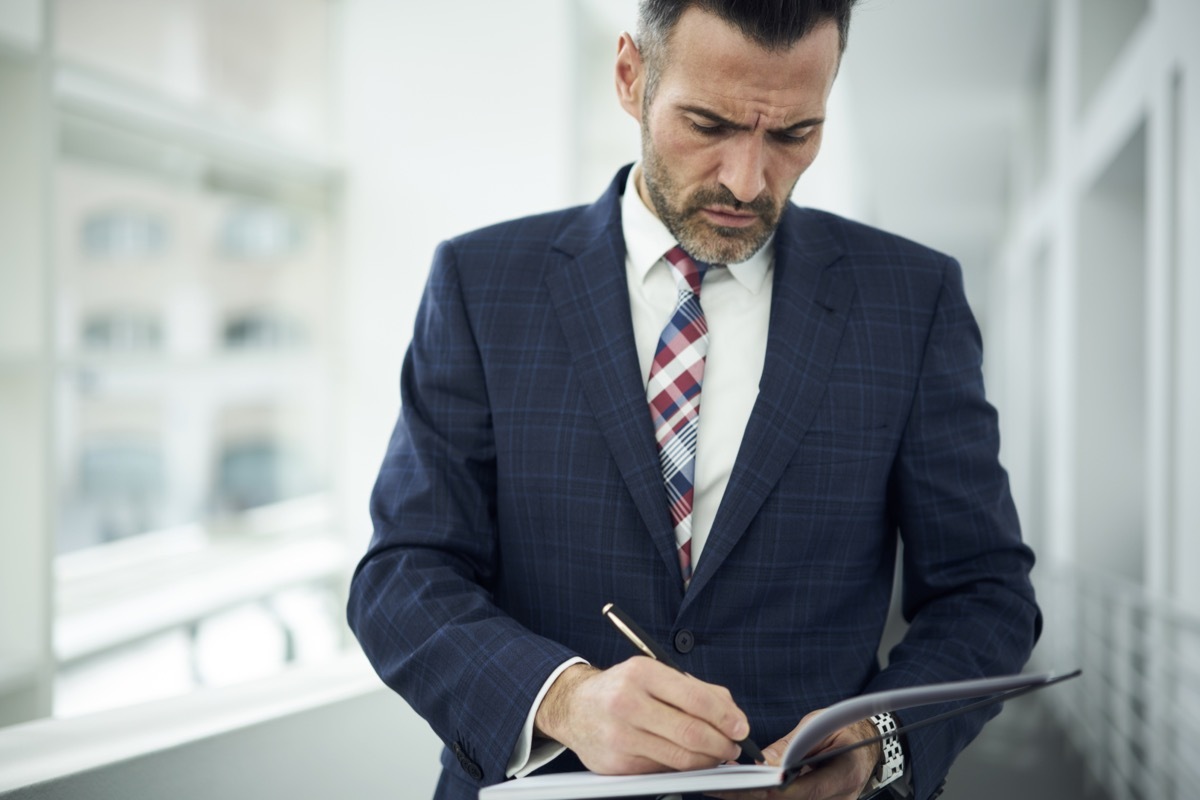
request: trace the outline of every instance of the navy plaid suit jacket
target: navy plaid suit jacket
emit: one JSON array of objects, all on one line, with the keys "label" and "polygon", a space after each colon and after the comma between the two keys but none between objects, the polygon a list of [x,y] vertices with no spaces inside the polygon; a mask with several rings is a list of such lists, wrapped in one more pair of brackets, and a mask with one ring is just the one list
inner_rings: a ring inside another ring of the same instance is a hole
[{"label": "navy plaid suit jacket", "polygon": [[[437,251],[402,372],[402,408],[372,498],[374,537],[352,580],[348,620],[382,680],[408,700],[446,744],[439,798],[473,798],[480,786],[499,781],[536,694],[554,668],[576,654],[603,668],[632,656],[630,645],[599,615],[603,604],[614,601],[675,652],[680,666],[699,678],[728,687],[750,719],[756,740],[765,745],[787,733],[809,711],[867,690],[1020,671],[1039,632],[1040,618],[1028,576],[1034,557],[1023,543],[998,451],[997,417],[983,396],[980,340],[954,260],[899,238],[835,216],[788,205],[778,229],[769,338],[758,396],[728,487],[689,590],[684,594],[632,332],[618,203],[628,167],[595,205],[500,224],[447,241]],[[910,735],[908,750],[917,797],[935,792],[954,758],[986,721],[987,713],[957,718]],[[889,605],[898,538],[903,540],[903,611],[911,626],[881,672],[876,654]],[[581,768],[569,752],[546,769]],[[927,707],[902,714],[907,723],[940,710]]]}]

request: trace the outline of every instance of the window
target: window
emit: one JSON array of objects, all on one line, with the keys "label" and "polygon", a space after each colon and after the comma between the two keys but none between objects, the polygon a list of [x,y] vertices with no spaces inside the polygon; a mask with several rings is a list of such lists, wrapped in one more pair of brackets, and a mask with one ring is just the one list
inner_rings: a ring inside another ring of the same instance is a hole
[{"label": "window", "polygon": [[223,334],[223,342],[225,347],[231,350],[283,350],[303,347],[307,339],[305,325],[299,320],[267,311],[249,311],[231,316],[225,323]]},{"label": "window", "polygon": [[147,259],[162,253],[167,246],[167,233],[165,221],[152,213],[113,209],[97,211],[84,220],[81,226],[83,250],[90,261],[97,262]]},{"label": "window", "polygon": [[299,220],[282,209],[268,206],[237,206],[229,210],[221,231],[220,244],[223,257],[229,260],[246,262],[278,260],[293,254],[301,248],[301,226]]},{"label": "window", "polygon": [[82,322],[81,345],[86,350],[117,352],[156,351],[162,345],[162,325],[156,315],[135,312],[101,311],[92,314]]},{"label": "window", "polygon": [[[270,674],[290,664],[327,657],[342,647],[341,595],[349,558],[334,520],[333,417],[339,403],[333,374],[336,171],[325,154],[333,4],[322,0],[59,0],[51,5],[45,38],[12,56],[0,46],[1,143],[0,167],[2,208],[26,209],[21,229],[48,230],[49,248],[0,230],[0,241],[34,276],[25,284],[2,283],[0,351],[19,354],[0,364],[0,395],[25,417],[0,427],[6,451],[13,442],[33,455],[0,457],[7,487],[28,472],[33,499],[12,520],[21,527],[54,529],[53,603],[41,610],[18,648],[0,641],[0,723],[52,712],[70,715]],[[8,507],[21,496],[15,487],[0,495]],[[35,67],[40,62],[53,75],[50,90]],[[38,129],[43,106],[54,136]],[[51,702],[38,685],[54,684]],[[26,587],[13,597],[42,595]]]},{"label": "window", "polygon": [[162,526],[164,514],[165,486],[163,451],[159,442],[136,435],[123,436],[111,434],[105,439],[85,443],[80,449],[78,482],[74,492],[73,514],[64,519],[61,526],[63,536],[59,546],[60,552],[98,545],[154,530]]}]

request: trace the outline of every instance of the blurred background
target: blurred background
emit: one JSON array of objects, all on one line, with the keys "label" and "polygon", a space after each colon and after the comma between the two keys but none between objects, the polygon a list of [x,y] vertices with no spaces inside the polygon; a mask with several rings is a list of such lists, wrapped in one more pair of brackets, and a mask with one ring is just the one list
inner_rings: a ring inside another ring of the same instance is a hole
[{"label": "blurred background", "polygon": [[[24,797],[172,795],[426,797],[433,786],[439,742],[364,666],[342,620],[348,576],[370,533],[366,501],[397,410],[399,368],[434,246],[443,238],[502,219],[591,201],[639,150],[637,125],[617,107],[611,78],[618,33],[634,26],[636,0],[469,0],[445,4],[381,0],[0,0],[0,726],[0,792]],[[1200,381],[1200,283],[1200,0],[860,0],[831,107],[822,156],[798,186],[796,200],[881,226],[958,256],[985,340],[988,393],[1001,412],[1004,452],[1027,538],[1040,555],[1035,578],[1048,624],[1032,668],[1085,667],[1083,679],[1012,704],[958,762],[944,798],[1189,798],[1200,779]]]}]

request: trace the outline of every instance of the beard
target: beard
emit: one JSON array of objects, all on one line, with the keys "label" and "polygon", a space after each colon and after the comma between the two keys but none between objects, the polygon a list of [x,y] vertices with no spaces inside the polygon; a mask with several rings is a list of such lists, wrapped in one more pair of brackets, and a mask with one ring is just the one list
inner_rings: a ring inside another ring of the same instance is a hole
[{"label": "beard", "polygon": [[[748,259],[768,241],[777,227],[784,206],[765,192],[749,202],[739,201],[728,188],[719,184],[698,189],[685,197],[654,147],[647,130],[643,124],[643,178],[650,199],[660,219],[676,240],[692,258],[712,264],[739,263]],[[754,224],[744,227],[715,226],[702,215],[703,208],[719,205],[739,212],[753,212],[758,218]]]}]

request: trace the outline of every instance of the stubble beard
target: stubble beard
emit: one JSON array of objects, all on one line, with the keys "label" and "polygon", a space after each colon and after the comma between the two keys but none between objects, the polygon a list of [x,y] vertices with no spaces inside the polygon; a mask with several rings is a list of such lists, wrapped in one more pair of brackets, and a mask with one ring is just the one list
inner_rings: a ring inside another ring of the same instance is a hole
[{"label": "stubble beard", "polygon": [[[647,129],[643,123],[643,179],[650,199],[661,221],[687,253],[695,259],[715,264],[739,263],[748,259],[766,243],[775,231],[782,213],[783,203],[777,203],[765,192],[750,202],[739,201],[728,188],[720,184],[695,190],[689,197],[683,198],[680,190],[655,150]],[[713,205],[741,212],[750,211],[758,216],[757,223],[747,227],[733,227],[714,225],[703,217],[702,210]]]}]

